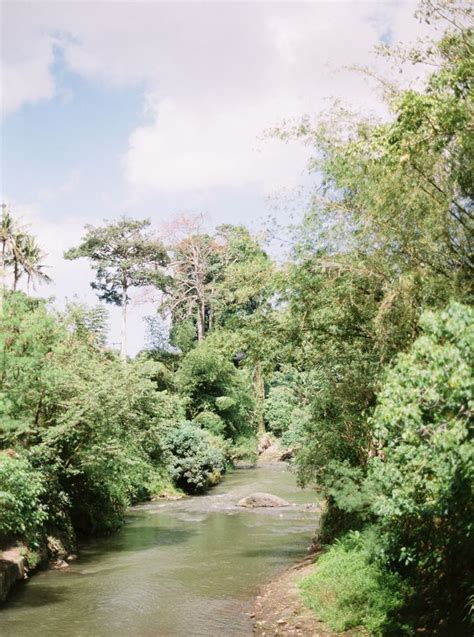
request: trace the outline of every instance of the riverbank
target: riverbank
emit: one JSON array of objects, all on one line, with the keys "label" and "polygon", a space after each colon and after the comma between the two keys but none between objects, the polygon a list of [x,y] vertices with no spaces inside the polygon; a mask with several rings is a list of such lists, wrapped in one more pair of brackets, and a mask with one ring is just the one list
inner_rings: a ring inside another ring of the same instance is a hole
[{"label": "riverbank", "polygon": [[313,571],[318,554],[313,554],[300,562],[290,567],[267,583],[256,598],[253,607],[251,615],[254,621],[253,634],[260,637],[367,637],[367,632],[356,629],[339,633],[332,631],[328,625],[318,619],[314,612],[305,606],[298,589],[299,582]]},{"label": "riverbank", "polygon": [[13,587],[20,581],[26,579],[28,570],[26,561],[19,548],[15,547],[8,550],[0,551],[0,603],[5,601]]},{"label": "riverbank", "polygon": [[[224,477],[223,481],[207,494],[174,501],[149,502],[132,507],[127,514],[125,524],[117,534],[93,539],[82,545],[77,559],[68,568],[39,572],[24,585],[17,586],[1,611],[1,637],[16,637],[24,632],[26,627],[34,626],[34,637],[62,636],[67,626],[68,637],[81,637],[86,634],[103,637],[187,637],[191,635],[211,635],[215,637],[248,637],[252,635],[253,621],[249,616],[255,596],[266,581],[304,557],[319,520],[319,512],[314,506],[314,492],[298,488],[293,475],[283,463],[248,469],[237,469]],[[240,500],[256,492],[271,493],[289,502],[290,507],[250,509],[237,506]]]}]

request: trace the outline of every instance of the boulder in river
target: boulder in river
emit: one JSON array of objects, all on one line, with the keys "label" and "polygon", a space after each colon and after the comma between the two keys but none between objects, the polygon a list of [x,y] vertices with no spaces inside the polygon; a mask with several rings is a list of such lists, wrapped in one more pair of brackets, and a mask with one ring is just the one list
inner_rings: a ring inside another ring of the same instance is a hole
[{"label": "boulder in river", "polygon": [[268,434],[264,434],[260,439],[258,443],[258,446],[257,450],[259,455],[260,455],[266,450],[272,446],[272,442]]},{"label": "boulder in river", "polygon": [[289,506],[289,503],[283,499],[277,496],[271,494],[258,492],[249,495],[243,498],[238,502],[238,506],[249,508],[270,507],[282,507]]}]

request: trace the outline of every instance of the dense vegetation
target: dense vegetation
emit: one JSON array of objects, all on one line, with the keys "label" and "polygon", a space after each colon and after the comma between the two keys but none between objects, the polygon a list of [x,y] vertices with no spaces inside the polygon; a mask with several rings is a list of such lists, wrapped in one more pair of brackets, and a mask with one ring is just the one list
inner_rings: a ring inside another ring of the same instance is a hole
[{"label": "dense vegetation", "polygon": [[[18,290],[22,278],[45,278],[38,243],[4,210],[0,232],[2,275],[0,325],[0,543],[23,541],[31,548],[43,546],[47,536],[58,535],[72,543],[76,534],[106,532],[118,527],[128,504],[177,489],[196,494],[215,484],[236,459],[254,459],[257,434],[266,430],[292,450],[298,480],[319,490],[327,502],[320,538],[324,551],[313,574],[302,585],[304,599],[336,630],[362,625],[373,635],[433,634],[456,635],[471,634],[469,601],[474,593],[468,565],[472,563],[474,452],[472,438],[474,315],[472,308],[474,163],[473,40],[469,10],[459,4],[423,2],[421,17],[448,25],[442,39],[414,49],[383,50],[400,62],[422,64],[432,69],[422,89],[400,89],[383,81],[389,117],[377,122],[337,108],[316,123],[308,119],[274,131],[277,136],[300,138],[315,150],[310,167],[317,185],[301,224],[292,228],[293,246],[286,263],[277,266],[246,227],[225,225],[205,233],[200,217],[179,218],[158,237],[147,220],[120,219],[97,228],[88,227],[80,245],[67,251],[66,258],[89,258],[97,275],[92,285],[102,300],[123,307],[122,356],[107,347],[105,309],[71,305],[63,312]],[[133,359],[126,358],[127,311],[131,289],[151,286],[160,293],[156,316],[149,317],[149,347]]]}]

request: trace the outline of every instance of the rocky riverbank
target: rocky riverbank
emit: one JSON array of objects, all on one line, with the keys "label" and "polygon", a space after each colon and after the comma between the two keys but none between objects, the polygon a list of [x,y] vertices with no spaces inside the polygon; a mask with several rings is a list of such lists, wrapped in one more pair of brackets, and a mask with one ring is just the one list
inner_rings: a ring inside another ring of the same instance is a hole
[{"label": "rocky riverbank", "polygon": [[48,536],[46,542],[38,550],[32,550],[23,544],[19,543],[0,551],[0,603],[5,602],[10,592],[18,582],[27,579],[30,574],[34,574],[37,569],[58,569],[67,568],[71,562],[77,558],[76,549],[70,538],[66,539],[58,536]]},{"label": "rocky riverbank", "polygon": [[26,578],[28,570],[25,558],[22,554],[20,548],[16,547],[0,553],[0,602],[5,602],[10,591],[17,582]]}]

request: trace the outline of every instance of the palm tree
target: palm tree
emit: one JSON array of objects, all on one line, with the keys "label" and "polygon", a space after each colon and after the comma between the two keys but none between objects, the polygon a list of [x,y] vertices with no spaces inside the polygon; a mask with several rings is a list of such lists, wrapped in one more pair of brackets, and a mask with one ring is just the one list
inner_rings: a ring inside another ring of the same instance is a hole
[{"label": "palm tree", "polygon": [[10,247],[9,253],[5,260],[5,265],[13,268],[13,279],[12,290],[16,291],[18,282],[22,273],[21,269],[23,253],[23,244],[25,241],[27,235],[21,231],[16,231],[13,235]]},{"label": "palm tree", "polygon": [[5,281],[6,269],[7,264],[15,250],[15,226],[14,221],[6,205],[7,204],[2,204],[2,214],[0,224],[0,314],[3,308],[3,302]]},{"label": "palm tree", "polygon": [[16,291],[19,280],[25,274],[27,278],[27,288],[28,294],[32,281],[34,286],[35,281],[50,283],[51,279],[44,271],[45,265],[40,262],[45,256],[38,243],[35,236],[18,227],[8,209],[6,204],[2,204],[2,213],[0,223],[0,314],[2,310],[5,285],[5,279],[7,268],[12,268],[13,279],[12,284],[12,290]]},{"label": "palm tree", "polygon": [[33,283],[33,289],[36,280],[40,283],[49,283],[53,280],[44,272],[45,265],[40,262],[45,255],[37,242],[36,237],[25,232],[19,232],[16,236],[15,249],[12,256],[13,268],[13,290],[16,290],[18,282],[24,273],[27,278],[27,290],[29,294],[30,284]]}]

